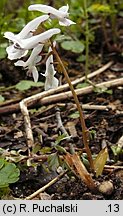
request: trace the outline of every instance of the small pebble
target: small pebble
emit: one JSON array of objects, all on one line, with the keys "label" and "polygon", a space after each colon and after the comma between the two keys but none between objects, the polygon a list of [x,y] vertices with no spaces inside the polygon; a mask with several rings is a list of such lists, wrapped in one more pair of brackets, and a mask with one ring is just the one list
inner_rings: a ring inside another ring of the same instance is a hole
[{"label": "small pebble", "polygon": [[101,183],[100,184],[98,188],[101,193],[107,195],[111,195],[114,189],[113,185],[111,181],[105,181]]}]

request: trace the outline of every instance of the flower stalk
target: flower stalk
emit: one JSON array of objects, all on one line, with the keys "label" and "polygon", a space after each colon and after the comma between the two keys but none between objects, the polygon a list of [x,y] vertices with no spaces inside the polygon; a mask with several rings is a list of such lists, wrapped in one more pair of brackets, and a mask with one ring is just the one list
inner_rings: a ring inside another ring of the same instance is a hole
[{"label": "flower stalk", "polygon": [[61,66],[63,71],[63,73],[67,82],[69,85],[71,91],[73,95],[73,97],[75,101],[80,117],[80,120],[82,128],[82,133],[83,143],[87,154],[91,169],[94,170],[94,168],[92,156],[89,146],[89,133],[86,126],[83,112],[82,107],[81,107],[77,96],[73,86],[71,82],[67,72],[61,59],[56,49],[54,49],[56,48],[52,46],[52,49],[55,56],[58,62]]}]

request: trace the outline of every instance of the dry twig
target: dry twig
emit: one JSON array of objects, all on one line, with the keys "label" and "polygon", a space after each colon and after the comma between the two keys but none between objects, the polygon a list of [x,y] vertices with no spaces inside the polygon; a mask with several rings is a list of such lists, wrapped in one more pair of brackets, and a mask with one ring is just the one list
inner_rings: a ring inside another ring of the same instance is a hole
[{"label": "dry twig", "polygon": [[[43,105],[44,104],[53,103],[67,99],[68,99],[72,98],[72,94],[71,91],[66,91],[68,92],[60,93],[59,93],[55,95],[51,95],[51,96],[40,99],[40,103]],[[116,79],[105,82],[104,82],[94,85],[98,88],[105,88],[103,87],[110,88],[116,86],[123,85],[123,78],[120,78]],[[83,95],[91,93],[93,90],[93,86],[88,86],[88,87],[77,89],[75,91],[78,96],[81,95]]]},{"label": "dry twig", "polygon": [[[33,137],[30,120],[29,115],[29,113],[27,107],[30,103],[32,104],[35,100],[35,102],[40,100],[40,102],[41,104],[46,103],[56,102],[60,100],[60,101],[65,99],[72,98],[72,94],[71,91],[70,91],[49,96],[51,94],[55,93],[59,87],[56,89],[52,89],[45,92],[38,93],[37,95],[34,95],[27,98],[21,101],[20,104],[21,112],[22,112],[24,116],[24,120],[26,128],[27,141],[28,147],[32,147],[34,144]],[[97,89],[98,87],[100,88],[105,87],[107,88],[116,86],[121,85],[123,85],[123,78],[118,78],[120,79],[115,79],[110,81],[101,83],[96,85]],[[81,89],[77,89],[75,90],[77,95],[81,95],[85,94],[90,93],[93,91],[93,87],[91,86],[89,86]],[[48,96],[50,97],[47,97]]]},{"label": "dry twig", "polygon": [[57,127],[60,131],[61,130],[62,133],[67,137],[68,137],[69,140],[69,135],[64,126],[63,125],[60,113],[60,110],[57,106],[56,108],[56,115],[57,123]]},{"label": "dry twig", "polygon": [[31,200],[32,199],[44,191],[49,187],[55,183],[67,173],[67,170],[63,172],[56,177],[47,184],[38,190],[36,191],[32,194],[26,197],[25,200]]},{"label": "dry twig", "polygon": [[[0,108],[0,114],[11,113],[15,112],[20,110],[20,107],[18,103],[17,104],[13,104],[8,106],[1,105],[4,103],[1,103],[0,106],[4,106]],[[42,99],[42,93],[39,93],[35,95],[27,98],[28,99],[24,99],[26,104],[26,106],[30,107],[36,103],[41,97]],[[88,77],[89,79],[93,77],[98,75],[108,69],[113,63],[111,60],[110,62],[109,62],[97,70],[89,74]],[[69,86],[70,85],[66,84],[59,86],[58,88],[47,91],[49,92],[48,95],[43,95],[43,97],[56,93],[61,92],[67,90]],[[71,82],[73,86],[74,85],[75,85],[85,80],[85,76],[82,77],[77,79]]]}]

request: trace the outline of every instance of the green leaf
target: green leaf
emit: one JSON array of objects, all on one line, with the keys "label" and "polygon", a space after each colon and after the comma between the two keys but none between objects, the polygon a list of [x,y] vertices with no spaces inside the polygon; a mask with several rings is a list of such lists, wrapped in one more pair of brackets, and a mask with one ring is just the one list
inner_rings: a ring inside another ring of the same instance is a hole
[{"label": "green leaf", "polygon": [[44,86],[44,83],[42,82],[35,82],[28,80],[24,80],[20,81],[20,82],[16,84],[15,88],[20,91],[24,91],[30,89],[32,87],[40,87]]},{"label": "green leaf", "polygon": [[105,13],[110,14],[112,12],[110,6],[110,5],[103,4],[97,3],[96,3],[92,5],[88,8],[88,11],[91,13]]},{"label": "green leaf", "polygon": [[111,146],[111,149],[114,155],[114,156],[116,160],[121,153],[122,155],[122,147],[116,145],[112,145],[114,146]]},{"label": "green leaf", "polygon": [[105,148],[101,150],[97,156],[94,161],[94,169],[96,173],[96,177],[97,177],[102,174],[103,170],[107,160],[108,156],[108,152],[107,148]]},{"label": "green leaf", "polygon": [[90,163],[89,162],[87,158],[86,160],[86,158],[82,156],[82,161],[87,168],[89,169],[90,167]]},{"label": "green leaf", "polygon": [[30,89],[32,86],[32,81],[29,81],[24,80],[20,81],[17,85],[16,83],[16,88],[17,90],[22,91]]},{"label": "green leaf", "polygon": [[5,188],[0,188],[0,199],[3,200],[9,200],[10,198],[10,191],[9,187],[3,187]]},{"label": "green leaf", "polygon": [[6,49],[5,48],[7,47],[7,43],[2,43],[0,46],[0,59],[2,59],[6,57],[7,53],[6,54]]},{"label": "green leaf", "polygon": [[112,95],[113,93],[112,89],[111,89],[104,91],[108,94]]},{"label": "green leaf", "polygon": [[85,48],[84,44],[80,41],[78,40],[76,41],[72,40],[68,40],[70,41],[65,41],[61,43],[61,45],[63,49],[71,51],[75,53],[79,53],[83,52]]},{"label": "green leaf", "polygon": [[99,93],[103,93],[112,94],[113,92],[113,91],[104,86],[105,87],[94,87],[94,92]]},{"label": "green leaf", "polygon": [[66,153],[66,152],[65,148],[59,145],[57,145],[56,144],[55,149],[61,153]]},{"label": "green leaf", "polygon": [[65,134],[61,134],[63,135],[58,136],[55,142],[55,145],[57,145],[63,140],[67,139],[67,138]]},{"label": "green leaf", "polygon": [[1,167],[0,172],[0,188],[7,187],[8,187],[10,183],[14,183],[14,182],[18,181],[20,173],[19,169],[18,169],[14,163],[11,163],[4,161],[4,165]]},{"label": "green leaf", "polygon": [[85,55],[81,55],[76,59],[78,63],[79,62],[85,62],[86,58],[86,56]]},{"label": "green leaf", "polygon": [[36,109],[31,109],[29,110],[30,114],[33,114],[39,111]]},{"label": "green leaf", "polygon": [[4,165],[4,159],[1,158],[0,161],[0,170]]},{"label": "green leaf", "polygon": [[41,146],[38,142],[37,144],[35,144],[32,150],[32,153],[36,154],[41,148]]},{"label": "green leaf", "polygon": [[84,88],[90,85],[88,84],[90,83],[83,82],[85,83],[80,83],[76,86],[77,90],[79,88]]},{"label": "green leaf", "polygon": [[67,40],[71,40],[71,37],[66,35],[58,35],[55,37],[55,41],[60,42]]},{"label": "green leaf", "polygon": [[119,11],[119,16],[123,17],[123,11]]},{"label": "green leaf", "polygon": [[5,99],[1,94],[0,96],[0,103],[4,101],[5,101]]},{"label": "green leaf", "polygon": [[51,153],[52,148],[50,147],[44,147],[40,149],[40,152],[44,154]]},{"label": "green leaf", "polygon": [[23,155],[19,155],[17,156],[8,156],[7,159],[13,162],[17,163],[25,159],[26,158],[28,157]]},{"label": "green leaf", "polygon": [[74,119],[79,118],[79,112],[77,111],[69,115],[69,117]]},{"label": "green leaf", "polygon": [[33,80],[31,85],[34,87],[40,87],[44,86],[44,83],[42,82],[33,82]]},{"label": "green leaf", "polygon": [[52,169],[54,172],[56,170],[59,165],[59,159],[57,153],[53,153],[55,154],[49,155],[48,159],[48,163],[51,170]]},{"label": "green leaf", "polygon": [[93,129],[89,131],[90,135],[90,139],[94,139],[96,136],[96,130],[93,130]]}]

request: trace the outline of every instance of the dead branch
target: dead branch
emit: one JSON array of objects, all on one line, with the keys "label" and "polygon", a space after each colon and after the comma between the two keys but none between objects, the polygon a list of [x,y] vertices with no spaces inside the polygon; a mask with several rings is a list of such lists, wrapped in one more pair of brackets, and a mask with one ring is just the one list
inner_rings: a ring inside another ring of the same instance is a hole
[{"label": "dead branch", "polygon": [[[2,105],[3,103],[0,105],[4,107],[1,107],[0,110],[0,115],[3,114],[16,112],[20,110],[20,107],[18,103],[14,104],[8,106]],[[88,77],[89,79],[93,77],[98,75],[108,69],[113,63],[111,60],[110,62],[109,62],[97,70],[89,74]],[[63,91],[67,90],[69,88],[68,84],[66,84],[59,86],[59,87],[52,91],[53,90],[48,90],[50,91],[48,95],[49,95]],[[39,95],[43,93],[38,93],[40,94],[36,94],[34,97],[35,98],[29,99],[28,98],[27,106],[30,107],[36,103],[39,102],[37,100],[38,95],[40,96],[39,99],[42,96]],[[85,80],[85,76],[82,77],[77,79],[73,81],[72,80],[72,85],[75,85]],[[32,97],[34,96],[30,96]]]},{"label": "dead branch", "polygon": [[[51,95],[51,96],[40,99],[40,102],[42,105],[50,103],[54,103],[59,101],[63,101],[63,100],[72,98],[72,94],[71,91],[66,91],[68,92],[60,93],[59,93],[55,95]],[[123,78],[117,78],[119,79],[115,79],[110,81],[100,83],[95,85],[96,88],[105,88],[103,87],[107,88],[123,85]],[[82,95],[88,94],[92,92],[94,88],[92,87],[94,86],[88,86],[88,87],[77,89],[75,90],[77,95],[79,96]]]},{"label": "dead branch", "polygon": [[[8,114],[16,112],[18,112],[20,109],[19,103],[15,103],[17,104],[7,105],[9,106],[4,106],[0,108],[0,115]],[[111,107],[107,105],[108,106],[102,105],[87,104],[83,104],[82,107],[83,109],[88,110],[102,110],[107,111],[113,108],[111,108]],[[30,105],[32,104],[28,105],[28,108],[34,107],[35,106],[35,102],[34,104]],[[63,106],[67,105],[62,103],[58,104],[58,106]],[[36,104],[40,106],[40,101]],[[74,104],[73,105],[76,109],[76,105]]]},{"label": "dead branch", "polygon": [[18,112],[20,109],[19,103],[14,104],[1,107],[0,108],[0,115],[9,114],[11,113]]},{"label": "dead branch", "polygon": [[23,99],[20,103],[20,108],[24,118],[25,127],[26,135],[27,140],[28,148],[33,147],[34,142],[33,137],[31,125],[29,114],[27,107],[26,105],[25,107],[24,101]]},{"label": "dead branch", "polygon": [[[82,108],[85,110],[97,110],[108,111],[112,109],[113,108],[109,105],[97,105],[89,103],[85,104],[82,104]],[[60,107],[63,107],[67,105],[64,103],[58,103],[56,104]],[[73,107],[73,109],[76,109],[76,104],[71,103],[71,107]]]},{"label": "dead branch", "polygon": [[[93,72],[89,74],[88,75],[88,79],[92,78],[107,70],[109,68],[110,68],[113,63],[113,61],[111,61],[109,62],[100,68]],[[70,83],[72,83],[72,85],[77,85],[79,83],[83,82],[85,80],[85,76],[84,76],[80,78],[78,78]],[[60,88],[61,87],[60,91],[64,91],[68,89],[69,86],[67,85],[69,84],[65,84],[59,87]]]},{"label": "dead branch", "polygon": [[[66,88],[68,88],[68,83],[67,85],[59,86],[59,87],[55,89],[51,89],[47,91],[42,92],[37,94],[24,99],[20,102],[20,107],[21,111],[24,116],[24,120],[26,129],[27,140],[27,144],[29,148],[34,146],[33,136],[31,126],[29,114],[27,107],[31,102],[31,104],[37,102],[45,97],[46,97],[50,95],[58,92]],[[65,95],[70,94],[72,98],[72,93],[70,92],[66,92]],[[112,63],[113,62],[110,62],[110,66]],[[85,79],[85,76],[82,78]],[[100,72],[98,69],[98,73]],[[92,74],[90,74],[91,76],[92,78]],[[89,75],[88,78],[90,78]],[[109,68],[109,63],[108,66]],[[95,77],[95,72],[94,75]],[[97,75],[97,72],[96,73]],[[80,79],[79,80],[80,82]],[[79,92],[79,89],[78,90]]]},{"label": "dead branch", "polygon": [[[56,109],[56,115],[57,123],[57,127],[60,131],[61,129],[61,131],[66,137],[69,137],[69,135],[64,126],[63,125],[60,113],[60,110],[57,106]],[[68,139],[69,139],[70,138],[68,138]]]},{"label": "dead branch", "polygon": [[[52,89],[45,92],[37,93],[39,94],[34,95],[22,100],[20,103],[21,112],[22,112],[24,116],[25,128],[26,126],[27,143],[29,148],[34,145],[33,137],[30,120],[29,113],[27,106],[29,106],[36,103],[36,102],[39,103],[39,100],[41,104],[44,104],[56,102],[67,99],[72,98],[72,94],[71,91],[66,92],[57,94],[56,95],[52,95],[50,94],[52,94],[56,93],[58,88],[61,88],[59,87],[56,89]],[[123,78],[118,78],[120,79],[115,79],[110,81],[101,83],[96,85],[97,88],[101,88],[104,87],[108,88],[116,86],[123,85]],[[93,91],[93,86],[89,86],[81,89],[77,89],[75,90],[77,95],[82,95],[90,93]]]},{"label": "dead branch", "polygon": [[24,200],[31,200],[38,195],[44,191],[49,187],[55,183],[67,173],[67,170],[63,172],[56,177],[47,184],[38,190],[36,191],[32,194],[26,197]]}]

